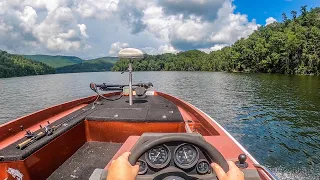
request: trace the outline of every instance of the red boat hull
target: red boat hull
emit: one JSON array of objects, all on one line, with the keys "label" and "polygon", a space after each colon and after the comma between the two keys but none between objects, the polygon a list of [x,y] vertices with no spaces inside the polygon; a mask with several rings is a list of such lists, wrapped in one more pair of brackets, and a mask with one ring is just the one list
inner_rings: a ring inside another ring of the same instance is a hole
[{"label": "red boat hull", "polygon": [[[105,122],[90,120],[85,120],[65,132],[39,149],[23,160],[15,161],[0,161],[0,179],[15,179],[8,169],[10,168],[19,171],[23,176],[23,180],[34,179],[46,179],[84,144],[92,141],[123,143],[122,147],[118,151],[112,159],[116,158],[122,153],[130,150],[142,134],[146,132],[165,133],[183,133],[187,132],[186,125],[190,131],[199,133],[204,136],[205,140],[218,149],[227,160],[236,161],[239,154],[247,154],[249,167],[246,169],[255,169],[259,172],[261,179],[272,179],[264,170],[258,169],[253,165],[258,163],[236,140],[215,121],[203,112],[191,105],[175,97],[159,92],[154,92],[154,96],[160,96],[174,103],[178,108],[183,118],[183,122],[114,122]],[[39,125],[45,125],[47,121],[54,122],[78,110],[83,108],[95,100],[96,96],[89,97],[69,102],[48,108],[26,116],[17,119],[0,126],[0,150],[10,145],[20,139],[24,137],[25,132],[21,131],[20,127],[21,125],[26,129],[34,131],[38,129]],[[115,96],[119,93],[113,93],[104,95],[107,97]],[[108,169],[109,164],[104,168]]]}]

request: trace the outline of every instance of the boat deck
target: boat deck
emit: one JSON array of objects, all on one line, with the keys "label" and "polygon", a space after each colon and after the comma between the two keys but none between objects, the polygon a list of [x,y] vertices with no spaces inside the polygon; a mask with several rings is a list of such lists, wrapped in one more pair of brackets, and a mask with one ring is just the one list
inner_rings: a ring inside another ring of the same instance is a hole
[{"label": "boat deck", "polygon": [[[2,161],[9,161],[22,160],[26,158],[33,153],[59,136],[85,120],[90,121],[119,122],[183,122],[183,119],[176,105],[171,102],[160,96],[149,96],[145,99],[141,100],[135,100],[135,104],[130,107],[127,101],[129,97],[125,96],[120,99],[116,101],[112,101],[102,100],[92,109],[93,105],[90,104],[58,120],[51,124],[51,126],[63,123],[65,124],[50,136],[46,136],[32,144],[26,148],[22,150],[16,148],[16,145],[28,139],[23,137],[17,141],[12,143],[6,147],[0,150],[0,156],[2,157]],[[37,134],[43,131],[43,129],[39,129],[33,133]]]},{"label": "boat deck", "polygon": [[87,142],[80,148],[67,160],[55,171],[51,174],[48,180],[52,180],[63,179],[67,180],[80,179],[88,179],[94,170],[94,169],[99,168],[103,169],[106,165],[113,157],[115,153],[119,150],[123,143],[94,142]]},{"label": "boat deck", "polygon": [[116,121],[139,122],[182,122],[183,119],[179,110],[176,105],[164,98],[160,96],[149,96],[145,99],[140,99],[134,100],[134,103],[131,107],[128,102],[129,97],[123,97],[120,99],[115,101],[111,101],[103,100],[100,105],[97,105],[95,111],[86,116],[86,120],[105,121]]},{"label": "boat deck", "polygon": [[[94,105],[94,96],[55,106],[21,118],[4,125],[0,126],[0,179],[5,179],[12,176],[7,173],[8,168],[18,169],[25,179],[88,179],[92,173],[96,168],[106,169],[111,160],[116,158],[124,152],[130,151],[141,135],[145,133],[200,133],[206,140],[206,141],[213,145],[223,154],[226,159],[235,161],[238,155],[246,151],[226,134],[220,126],[202,112],[190,105],[172,96],[157,92],[156,91],[154,96],[147,96],[146,99],[139,99],[135,100],[133,106],[129,106],[127,95],[116,101],[101,100]],[[33,130],[34,134],[44,132],[44,128],[35,128],[40,125],[45,126],[48,118],[55,119],[51,121],[50,127],[59,126],[52,135],[44,137],[31,144],[22,150],[16,148],[16,145],[27,140],[24,136],[19,127],[23,125],[28,129]],[[250,157],[247,161],[249,165],[247,171],[256,170]],[[117,98],[117,94],[108,94],[109,98]],[[255,179],[256,173],[252,178]]]}]

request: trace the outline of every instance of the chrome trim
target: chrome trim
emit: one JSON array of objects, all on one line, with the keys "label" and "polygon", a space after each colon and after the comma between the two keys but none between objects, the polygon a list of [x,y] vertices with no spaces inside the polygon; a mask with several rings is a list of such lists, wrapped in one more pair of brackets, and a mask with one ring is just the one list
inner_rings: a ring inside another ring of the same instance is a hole
[{"label": "chrome trim", "polygon": [[188,123],[189,122],[185,122],[185,129],[187,133],[193,133]]},{"label": "chrome trim", "polygon": [[273,180],[279,180],[268,168],[259,164],[253,164],[254,167],[259,168],[263,170],[264,170],[265,173]]}]

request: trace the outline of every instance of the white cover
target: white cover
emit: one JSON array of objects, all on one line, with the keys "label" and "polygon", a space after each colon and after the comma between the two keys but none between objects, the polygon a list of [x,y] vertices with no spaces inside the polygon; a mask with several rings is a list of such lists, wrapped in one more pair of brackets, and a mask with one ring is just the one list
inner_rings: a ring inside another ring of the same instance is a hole
[{"label": "white cover", "polygon": [[118,57],[120,58],[135,59],[142,59],[144,58],[144,54],[141,50],[132,48],[126,48],[124,49],[123,49],[119,52]]}]

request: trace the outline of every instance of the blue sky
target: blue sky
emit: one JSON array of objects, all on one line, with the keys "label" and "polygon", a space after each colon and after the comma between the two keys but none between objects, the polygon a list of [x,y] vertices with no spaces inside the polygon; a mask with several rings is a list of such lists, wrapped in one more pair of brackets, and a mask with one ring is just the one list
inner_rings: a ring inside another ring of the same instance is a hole
[{"label": "blue sky", "polygon": [[0,0],[0,49],[17,54],[39,54],[62,55],[72,55],[87,59],[106,56],[116,56],[121,48],[132,47],[139,48],[150,54],[173,53],[187,50],[196,49],[206,52],[214,51],[233,44],[239,39],[247,37],[261,26],[277,21],[281,21],[281,14],[285,11],[290,18],[290,10],[300,11],[300,6],[305,5],[312,7],[320,6],[319,0],[233,0],[103,0]]},{"label": "blue sky", "polygon": [[285,12],[289,18],[290,16],[291,18],[290,13],[292,10],[299,12],[301,6],[306,5],[310,8],[320,6],[320,1],[318,0],[234,0],[234,3],[236,7],[236,11],[234,12],[239,12],[245,14],[247,14],[249,19],[256,19],[258,24],[264,24],[266,19],[269,17],[274,17],[277,21],[281,21],[282,19],[282,13]]}]

